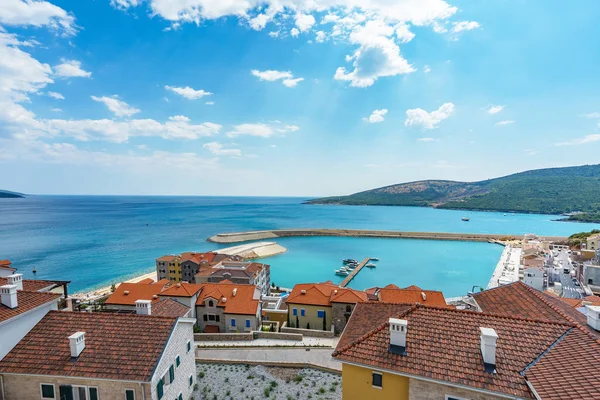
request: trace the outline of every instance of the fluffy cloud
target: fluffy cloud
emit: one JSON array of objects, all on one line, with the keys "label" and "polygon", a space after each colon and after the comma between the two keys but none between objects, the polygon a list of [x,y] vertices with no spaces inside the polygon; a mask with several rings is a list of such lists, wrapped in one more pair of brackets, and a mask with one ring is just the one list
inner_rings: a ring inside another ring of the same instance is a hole
[{"label": "fluffy cloud", "polygon": [[299,36],[300,32],[297,28],[292,28],[290,31],[290,35],[293,37],[295,37]]},{"label": "fluffy cloud", "polygon": [[286,125],[282,128],[277,128],[275,129],[276,131],[281,133],[294,132],[299,130],[301,128],[295,125]]},{"label": "fluffy cloud", "polygon": [[48,96],[58,100],[63,100],[66,98],[61,94],[56,92],[50,91],[46,93]]},{"label": "fluffy cloud", "polygon": [[473,21],[462,21],[458,22],[454,22],[452,25],[452,32],[457,33],[464,31],[472,30],[480,27],[480,23]]},{"label": "fluffy cloud", "polygon": [[505,107],[504,105],[493,105],[486,111],[490,114],[496,114],[502,111]]},{"label": "fluffy cloud", "polygon": [[294,78],[292,73],[289,71],[285,71],[269,70],[261,71],[254,69],[256,70],[251,70],[251,74],[261,80],[266,81],[276,81],[281,80],[283,85],[287,87],[295,87],[300,82],[304,80],[304,78]]},{"label": "fluffy cloud", "polygon": [[424,72],[427,73],[431,72],[431,68],[427,65],[425,65],[423,69]]},{"label": "fluffy cloud", "polygon": [[65,10],[46,1],[14,0],[2,0],[0,3],[0,25],[15,26],[30,26],[41,27],[46,26],[63,32],[68,35],[75,34],[77,29],[74,17],[66,12]]},{"label": "fluffy cloud", "polygon": [[227,135],[228,137],[247,136],[251,136],[267,138],[275,134],[275,130],[268,125],[264,124],[250,124],[248,123],[235,126],[232,131],[228,132]]},{"label": "fluffy cloud", "polygon": [[379,123],[384,121],[384,116],[388,113],[388,109],[377,109],[372,112],[372,114],[367,118],[363,118],[363,121],[373,123]]},{"label": "fluffy cloud", "polygon": [[141,4],[142,0],[111,0],[109,4],[115,8],[124,10],[130,7],[135,7]]},{"label": "fluffy cloud", "polygon": [[445,103],[438,109],[430,113],[420,108],[407,110],[406,113],[407,117],[405,121],[405,126],[421,126],[425,129],[432,129],[437,128],[440,122],[450,117],[454,113],[455,107],[453,103]]},{"label": "fluffy cloud", "polygon": [[316,34],[316,39],[315,37],[316,42],[322,43],[323,42],[326,40],[326,33],[323,31],[317,31]]},{"label": "fluffy cloud", "polygon": [[204,105],[214,105],[214,101],[208,101],[204,103],[206,104]]},{"label": "fluffy cloud", "polygon": [[91,77],[92,73],[84,70],[81,67],[81,62],[74,60],[62,60],[61,64],[55,66],[54,69],[55,76],[63,78],[74,77],[83,77],[87,78]]},{"label": "fluffy cloud", "polygon": [[112,97],[108,97],[104,96],[103,97],[91,96],[91,98],[95,101],[104,103],[106,107],[118,117],[129,117],[135,114],[140,112],[140,110],[127,104],[127,103],[119,99],[117,95],[113,95]]},{"label": "fluffy cloud", "polygon": [[295,17],[295,23],[298,28],[301,32],[305,32],[309,30],[316,22],[314,17],[311,15],[298,13]]},{"label": "fluffy cloud", "polygon": [[231,149],[233,148],[228,149],[223,147],[223,145],[217,142],[211,142],[203,145],[203,147],[212,153],[218,156],[231,156],[240,157],[242,154],[240,149]]},{"label": "fluffy cloud", "polygon": [[575,139],[571,141],[557,143],[554,145],[559,146],[563,146],[578,145],[587,144],[593,142],[600,141],[600,134],[589,134],[591,135],[587,135],[584,137]]},{"label": "fluffy cloud", "polygon": [[175,93],[188,99],[193,100],[212,95],[213,93],[202,90],[196,90],[188,86],[184,87],[175,87],[167,85],[166,84],[165,89],[169,90]]},{"label": "fluffy cloud", "polygon": [[417,139],[418,141],[427,142],[432,142],[436,140],[436,139],[429,137],[425,137]]},{"label": "fluffy cloud", "polygon": [[497,126],[504,126],[512,124],[516,122],[517,121],[511,120],[502,120],[504,121],[500,121],[495,124]]}]

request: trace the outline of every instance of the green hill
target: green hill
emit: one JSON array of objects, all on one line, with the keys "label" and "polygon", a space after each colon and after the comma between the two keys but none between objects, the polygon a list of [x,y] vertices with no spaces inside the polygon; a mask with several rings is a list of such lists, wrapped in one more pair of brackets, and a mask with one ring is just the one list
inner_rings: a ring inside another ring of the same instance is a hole
[{"label": "green hill", "polygon": [[600,214],[600,165],[587,165],[575,167],[555,168],[526,171],[503,177],[476,182],[460,182],[436,180],[427,180],[393,185],[366,191],[347,196],[331,197],[309,200],[308,204],[376,205],[397,206],[427,206],[451,209],[462,209],[513,212],[558,214],[576,211],[580,211],[592,214]]},{"label": "green hill", "polygon": [[2,190],[0,190],[0,198],[21,198],[25,197],[24,195],[20,193]]}]

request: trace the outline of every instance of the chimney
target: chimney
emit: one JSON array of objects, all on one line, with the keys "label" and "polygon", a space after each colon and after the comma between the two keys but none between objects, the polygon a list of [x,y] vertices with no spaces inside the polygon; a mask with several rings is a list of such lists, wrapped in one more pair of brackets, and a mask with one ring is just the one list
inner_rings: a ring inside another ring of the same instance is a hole
[{"label": "chimney", "polygon": [[141,315],[151,315],[151,305],[152,301],[150,300],[137,300],[135,303],[136,310],[136,314]]},{"label": "chimney", "polygon": [[421,292],[421,296],[424,302],[425,300],[426,302],[426,294],[423,292]]},{"label": "chimney", "polygon": [[407,325],[407,320],[398,319],[394,318],[389,318],[390,344],[389,351],[395,354],[399,354],[403,355],[406,354],[406,347]]},{"label": "chimney", "polygon": [[306,294],[306,290],[301,290],[301,295],[305,295]]},{"label": "chimney", "polygon": [[17,290],[23,290],[22,274],[14,274],[7,276],[8,285],[15,285],[17,288]]},{"label": "chimney", "polygon": [[587,323],[589,326],[597,331],[600,331],[600,306],[592,306],[588,305],[587,308]]},{"label": "chimney", "polygon": [[12,309],[17,308],[18,304],[17,299],[17,285],[5,285],[0,287],[1,303],[5,306]]},{"label": "chimney", "polygon": [[480,327],[480,346],[486,372],[490,372],[495,373],[496,357],[496,342],[498,338],[496,331],[492,328]]},{"label": "chimney", "polygon": [[70,345],[71,358],[77,358],[85,348],[85,332],[77,332],[68,337]]},{"label": "chimney", "polygon": [[234,288],[232,294],[233,297],[235,297],[237,292],[237,288]]}]

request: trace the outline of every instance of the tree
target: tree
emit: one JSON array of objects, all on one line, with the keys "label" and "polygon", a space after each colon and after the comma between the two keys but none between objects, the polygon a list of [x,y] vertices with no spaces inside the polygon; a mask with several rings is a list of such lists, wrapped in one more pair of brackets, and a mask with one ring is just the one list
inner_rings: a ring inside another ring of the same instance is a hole
[{"label": "tree", "polygon": [[306,329],[310,329],[310,324],[308,321],[306,328]]},{"label": "tree", "polygon": [[276,286],[274,282],[271,284],[272,289],[273,288],[277,287]]},{"label": "tree", "polygon": [[116,285],[113,283],[110,288],[111,293],[114,293],[116,289]]},{"label": "tree", "polygon": [[323,311],[323,330],[325,331],[327,330],[326,317],[326,313],[327,312]]},{"label": "tree", "polygon": [[299,319],[297,315],[296,316],[296,327],[299,328],[300,328]]}]

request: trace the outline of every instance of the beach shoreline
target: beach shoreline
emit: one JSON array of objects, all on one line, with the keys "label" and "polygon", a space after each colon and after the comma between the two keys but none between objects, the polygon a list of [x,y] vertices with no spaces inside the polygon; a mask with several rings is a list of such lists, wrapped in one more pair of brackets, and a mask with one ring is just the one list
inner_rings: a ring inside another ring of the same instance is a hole
[{"label": "beach shoreline", "polygon": [[[78,292],[71,295],[71,297],[76,298],[82,300],[94,300],[106,296],[110,294],[112,285],[108,285],[100,288],[87,291]],[[122,283],[136,283],[149,278],[157,282],[157,271],[152,272],[141,275],[135,277],[115,284],[116,288]]]}]

